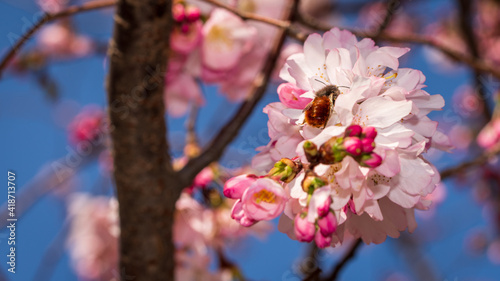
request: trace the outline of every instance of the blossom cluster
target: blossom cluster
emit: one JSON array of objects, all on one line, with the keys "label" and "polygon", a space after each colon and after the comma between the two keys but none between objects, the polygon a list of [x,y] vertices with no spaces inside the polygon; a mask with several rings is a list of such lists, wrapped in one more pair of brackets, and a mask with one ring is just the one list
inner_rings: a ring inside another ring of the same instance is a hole
[{"label": "blossom cluster", "polygon": [[[431,202],[423,198],[433,192],[441,179],[435,167],[423,157],[428,148],[447,149],[449,145],[448,138],[437,130],[437,122],[430,120],[426,115],[445,106],[441,95],[431,95],[424,90],[425,76],[418,70],[399,67],[399,58],[408,52],[409,48],[377,47],[372,39],[357,40],[353,33],[335,28],[322,35],[312,33],[304,43],[304,52],[289,57],[279,75],[287,82],[278,87],[280,102],[268,104],[264,109],[269,118],[268,124],[270,141],[252,160],[254,168],[261,172],[269,171],[266,176],[243,175],[229,180],[224,189],[225,196],[238,200],[233,207],[232,217],[245,226],[280,216],[278,228],[292,239],[308,242],[314,240],[319,247],[336,246],[347,236],[361,237],[365,243],[381,243],[389,236],[398,238],[400,230],[415,230],[414,209],[428,209]],[[324,116],[316,116],[326,124],[319,127],[309,123],[304,117],[308,110],[314,110],[312,117],[322,112],[317,94],[333,84],[339,92],[332,99],[332,111]]]},{"label": "blossom cluster", "polygon": [[[166,84],[165,97],[167,112],[174,117],[183,115],[187,112],[190,102],[202,106],[205,102],[199,83],[214,84],[218,86],[220,92],[231,101],[239,101],[245,99],[249,89],[252,85],[253,81],[262,67],[277,29],[271,26],[258,22],[247,22],[228,10],[220,8],[205,7],[201,3],[193,1],[177,1],[173,7],[173,13],[175,24],[170,40],[171,51],[168,71],[166,75]],[[283,0],[274,1],[255,0],[251,1],[230,1],[231,6],[240,11],[255,13],[271,18],[279,18],[287,2]]]},{"label": "blossom cluster", "polygon": [[[192,185],[184,190],[176,203],[173,230],[173,241],[176,248],[175,257],[176,264],[175,273],[175,280],[233,280],[236,273],[234,268],[227,267],[223,264],[219,264],[219,268],[214,271],[213,264],[214,252],[222,253],[238,241],[251,234],[261,237],[266,235],[270,228],[268,224],[264,223],[252,229],[245,228],[230,218],[232,200],[227,199],[220,195],[217,188],[213,187],[215,181],[224,180],[220,175],[227,172],[221,167],[216,167],[208,167],[199,173]],[[76,193],[70,196],[69,205],[69,218],[71,224],[67,242],[72,264],[78,277],[84,280],[118,280],[121,272],[118,268],[118,238],[120,233],[118,207],[116,197],[94,196],[83,193]]]}]

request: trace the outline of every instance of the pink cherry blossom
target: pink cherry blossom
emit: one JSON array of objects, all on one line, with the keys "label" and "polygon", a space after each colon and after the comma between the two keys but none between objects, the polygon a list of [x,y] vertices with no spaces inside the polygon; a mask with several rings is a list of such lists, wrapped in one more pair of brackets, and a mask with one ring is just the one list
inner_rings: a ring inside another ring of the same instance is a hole
[{"label": "pink cherry blossom", "polygon": [[194,178],[193,183],[194,186],[202,187],[206,187],[214,178],[214,173],[211,167],[207,167],[205,168],[197,174],[198,175]]},{"label": "pink cherry blossom", "polygon": [[118,263],[118,236],[119,234],[117,200],[103,197],[93,197],[83,194],[75,194],[71,199],[69,205],[69,215],[71,219],[71,226],[69,231],[67,244],[69,249],[72,264],[75,269],[77,275],[81,278],[87,280],[105,280],[112,279],[116,273],[115,271]]},{"label": "pink cherry blossom", "polygon": [[288,198],[282,186],[273,180],[266,178],[261,178],[253,182],[245,192],[242,197],[242,209],[244,210],[245,216],[252,220],[258,221],[263,220],[270,220],[280,215],[284,208],[286,202]]},{"label": "pink cherry blossom", "polygon": [[190,103],[194,103],[200,106],[204,104],[205,102],[204,98],[198,85],[192,76],[186,73],[180,73],[174,76],[167,75],[167,85],[165,89],[164,97],[165,101],[165,105],[169,114],[175,117],[179,117],[187,113]]},{"label": "pink cherry blossom", "polygon": [[[381,243],[387,236],[396,237],[407,227],[412,232],[416,226],[413,216],[413,209],[421,207],[422,198],[433,192],[440,180],[439,174],[434,166],[423,157],[428,148],[448,149],[449,143],[448,138],[437,130],[437,123],[426,116],[431,112],[444,107],[444,99],[438,95],[431,95],[424,90],[425,76],[418,70],[399,67],[399,59],[410,49],[393,47],[377,47],[371,39],[357,40],[353,34],[345,30],[333,29],[322,35],[311,34],[304,43],[304,51],[290,56],[280,72],[280,77],[286,81],[278,91],[281,102],[268,105],[265,110],[269,117],[268,125],[270,141],[253,160],[253,166],[264,170],[283,157],[293,158],[298,156],[301,161],[309,163],[302,147],[306,140],[320,147],[335,137],[341,145],[332,148],[346,150],[336,163],[327,165],[319,164],[314,169],[314,173],[327,180],[327,184],[308,194],[301,185],[306,172],[299,172],[294,180],[287,184],[285,190],[290,195],[278,228],[294,240],[311,241],[316,236],[318,245],[325,245],[327,239],[334,244],[342,241],[345,234],[360,237],[367,243]],[[294,98],[315,98],[314,93],[327,85],[337,85],[340,92],[325,128],[315,128],[304,122],[303,108],[297,106],[285,94],[291,93]],[[315,223],[323,230],[321,237],[307,227]],[[332,232],[331,225],[337,226]],[[308,215],[302,215],[305,209]],[[299,89],[302,93],[297,95]]]},{"label": "pink cherry blossom", "polygon": [[323,217],[329,214],[330,212],[330,206],[332,203],[331,197],[327,197],[323,204],[318,206],[317,209],[318,215],[319,217]]},{"label": "pink cherry blossom", "polygon": [[479,145],[485,149],[490,150],[497,147],[500,142],[500,119],[496,118],[493,120],[489,122],[480,132],[477,138],[477,142]]},{"label": "pink cherry blossom", "polygon": [[56,57],[77,56],[84,56],[88,54],[92,51],[93,47],[92,43],[89,38],[84,36],[75,34],[70,28],[69,26],[62,24],[52,24],[43,28],[38,36],[39,47],[43,53]]},{"label": "pink cherry blossom", "polygon": [[331,246],[332,240],[332,236],[330,235],[325,236],[319,231],[315,233],[314,240],[316,244],[319,248],[325,248],[329,246]]},{"label": "pink cherry blossom", "polygon": [[297,88],[294,84],[290,83],[283,83],[277,89],[281,103],[290,108],[303,109],[313,100],[309,98],[305,98],[299,97],[307,91]]},{"label": "pink cherry blossom", "polygon": [[337,222],[336,218],[331,211],[325,216],[323,217],[318,219],[317,223],[320,231],[323,236],[330,236],[336,231]]},{"label": "pink cherry blossom", "polygon": [[204,39],[202,47],[202,57],[204,66],[217,71],[229,70],[236,66],[242,56],[249,51],[253,44],[253,41],[256,34],[256,30],[232,13],[224,9],[215,9],[211,14],[209,20],[203,25],[203,33]]},{"label": "pink cherry blossom", "polygon": [[104,121],[105,115],[102,109],[97,106],[91,105],[84,108],[72,121],[68,126],[69,134],[69,138],[70,142],[76,145],[82,142],[88,141],[92,141],[101,136],[101,137],[105,134],[106,128],[104,125]]},{"label": "pink cherry blossom", "polygon": [[314,224],[310,222],[304,217],[301,216],[301,214],[297,214],[294,221],[294,227],[295,235],[298,240],[302,242],[309,242],[313,240],[315,235],[316,229]]},{"label": "pink cherry blossom", "polygon": [[244,192],[257,180],[257,176],[244,174],[228,179],[224,185],[224,187],[223,194],[227,197],[233,199],[241,199],[241,196],[242,198]]}]

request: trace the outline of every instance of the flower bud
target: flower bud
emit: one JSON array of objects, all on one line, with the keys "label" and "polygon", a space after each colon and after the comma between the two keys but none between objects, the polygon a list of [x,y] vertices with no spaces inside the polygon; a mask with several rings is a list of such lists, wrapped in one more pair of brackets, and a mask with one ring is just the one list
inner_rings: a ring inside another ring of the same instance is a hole
[{"label": "flower bud", "polygon": [[324,236],[319,232],[317,232],[314,239],[316,244],[318,247],[319,248],[325,248],[330,246],[331,244],[332,239],[331,236]]},{"label": "flower bud", "polygon": [[189,31],[189,24],[185,23],[184,22],[181,26],[181,32],[185,34],[187,34]]},{"label": "flower bud", "polygon": [[234,203],[234,204],[231,211],[231,218],[235,219],[233,220],[238,220],[238,221],[244,216],[244,212],[242,208],[242,203],[240,199]]},{"label": "flower bud", "polygon": [[201,14],[199,9],[197,7],[193,6],[187,6],[185,10],[185,13],[187,21],[192,23],[193,22],[198,21],[196,20],[200,19]]},{"label": "flower bud", "polygon": [[323,217],[327,215],[330,211],[330,206],[332,202],[331,197],[328,197],[324,202],[322,205],[318,206],[317,210],[319,217]]},{"label": "flower bud", "polygon": [[320,231],[323,236],[329,236],[335,232],[337,225],[337,221],[335,216],[332,212],[328,212],[328,214],[327,215],[323,217],[318,219],[317,223]]},{"label": "flower bud", "polygon": [[285,105],[290,108],[299,109],[304,109],[311,100],[310,98],[299,97],[306,92],[306,91],[297,87],[291,83],[282,83],[277,89],[280,101]]},{"label": "flower bud", "polygon": [[377,130],[373,127],[365,127],[362,129],[362,133],[365,138],[374,139],[376,138],[377,134]]},{"label": "flower bud", "polygon": [[341,162],[347,154],[345,150],[344,150],[342,146],[343,138],[332,137],[324,143],[321,146],[319,150],[320,156],[320,163],[325,164],[333,164]]},{"label": "flower bud", "polygon": [[280,161],[276,162],[273,168],[272,168],[268,174],[268,176],[279,179],[281,181],[288,183],[293,180],[300,171],[302,168],[302,164],[299,162],[295,162],[287,158],[282,158]]},{"label": "flower bud", "polygon": [[361,140],[357,137],[346,137],[343,144],[344,145],[346,152],[354,156],[359,156],[362,152],[362,145]]},{"label": "flower bud", "polygon": [[305,141],[303,145],[304,152],[307,159],[310,163],[314,165],[318,163],[319,158],[319,154],[317,146],[313,142],[309,141]]},{"label": "flower bud", "polygon": [[362,151],[365,153],[369,153],[373,151],[375,147],[375,143],[373,139],[367,138],[365,138],[361,140],[362,147]]},{"label": "flower bud", "polygon": [[360,162],[360,165],[366,167],[375,168],[381,165],[382,161],[382,157],[375,153],[370,153],[372,154],[363,155]]},{"label": "flower bud", "polygon": [[183,5],[178,3],[179,4],[175,4],[172,9],[172,13],[174,21],[181,23],[185,18],[185,10]]},{"label": "flower bud", "polygon": [[257,177],[254,175],[248,175],[244,174],[236,177],[231,178],[225,182],[225,184],[223,190],[223,194],[227,197],[233,199],[240,199],[245,191],[251,184],[257,180]]},{"label": "flower bud", "polygon": [[351,198],[348,203],[349,210],[354,214],[357,214],[354,202]]},{"label": "flower bud", "polygon": [[361,134],[363,129],[360,125],[354,124],[352,125],[350,125],[345,131],[345,136],[348,137],[359,137]]},{"label": "flower bud", "polygon": [[307,215],[303,214],[305,213],[300,214],[300,213],[296,215],[294,222],[294,231],[296,236],[299,241],[304,242],[311,242],[314,238],[316,230],[315,225],[306,219]]},{"label": "flower bud", "polygon": [[308,171],[302,182],[302,187],[305,192],[313,194],[311,193],[316,189],[326,185],[327,184],[327,180],[322,178],[318,176],[313,172],[312,171]]},{"label": "flower bud", "polygon": [[249,227],[255,224],[256,223],[258,222],[254,220],[247,217],[248,216],[243,216],[240,220],[240,224],[245,227]]}]

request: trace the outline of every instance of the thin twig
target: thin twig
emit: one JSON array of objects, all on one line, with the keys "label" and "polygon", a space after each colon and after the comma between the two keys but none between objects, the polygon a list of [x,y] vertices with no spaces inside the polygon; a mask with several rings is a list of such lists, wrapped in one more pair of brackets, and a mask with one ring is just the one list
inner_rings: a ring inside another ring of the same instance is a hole
[{"label": "thin twig", "polygon": [[417,281],[418,280],[435,281],[439,280],[436,275],[435,271],[430,262],[421,251],[422,247],[417,241],[414,236],[407,233],[403,233],[399,239],[395,239],[398,247],[399,245],[398,252],[401,252],[404,258],[411,269],[414,273]]},{"label": "thin twig", "polygon": [[253,20],[266,23],[278,27],[285,29],[289,28],[291,24],[290,21],[284,21],[272,18],[267,17],[252,13],[245,12],[231,6],[227,4],[214,0],[203,0],[203,1],[211,4],[218,7],[228,10],[237,15],[244,20]]},{"label": "thin twig", "polygon": [[228,259],[221,248],[217,248],[216,251],[219,262],[219,267],[222,269],[227,269],[231,270],[233,277],[240,281],[244,281],[247,280],[242,271],[234,262]]},{"label": "thin twig", "polygon": [[55,20],[61,18],[76,14],[82,12],[105,8],[110,7],[116,4],[117,0],[96,0],[77,6],[72,6],[65,9],[59,12],[55,13],[45,13],[43,17],[30,28],[10,49],[7,53],[2,59],[0,63],[0,78],[3,71],[15,55],[33,34],[38,30],[45,24]]},{"label": "thin twig", "polygon": [[323,279],[325,281],[332,281],[337,280],[339,274],[346,264],[355,256],[356,252],[361,245],[362,241],[359,237],[351,246],[348,250],[343,257],[335,267],[333,271],[330,275]]},{"label": "thin twig", "polygon": [[[468,0],[457,0],[457,3],[459,12],[458,23],[460,27],[462,34],[464,40],[469,50],[472,57],[476,59],[480,58],[479,50],[473,28],[473,18],[471,13],[472,7],[472,2]],[[483,104],[483,117],[487,123],[491,118],[492,114],[488,106],[487,99],[484,86],[481,80],[480,72],[476,70],[473,73],[473,78],[475,86],[476,91],[480,97]]]},{"label": "thin twig", "polygon": [[[462,53],[442,45],[434,40],[421,35],[412,34],[402,35],[395,35],[384,33],[377,35],[377,33],[358,30],[342,28],[349,31],[359,37],[366,37],[396,43],[412,43],[419,44],[431,47],[440,51],[454,61],[463,63],[469,66],[478,72],[489,73],[500,79],[500,70],[484,60],[465,55]],[[333,26],[317,21],[316,19],[301,13],[299,16],[298,21],[307,27],[315,30],[324,31],[330,30]],[[304,34],[299,36],[304,37]]]},{"label": "thin twig", "polygon": [[387,3],[387,10],[383,20],[379,26],[378,27],[376,32],[375,33],[376,36],[378,36],[384,32],[384,31],[389,25],[397,8],[399,7],[400,1],[401,0],[388,0]]},{"label": "thin twig", "polygon": [[487,152],[478,156],[474,159],[470,161],[464,162],[454,167],[449,168],[444,170],[439,174],[441,174],[441,178],[442,180],[452,176],[459,175],[466,171],[469,168],[486,164],[491,158],[499,154],[500,154],[500,148],[497,148],[497,149]]},{"label": "thin twig", "polygon": [[48,246],[38,266],[35,276],[34,280],[39,281],[50,280],[53,273],[59,261],[62,257],[64,253],[65,247],[65,242],[69,231],[70,223],[70,218],[66,218],[60,230]]},{"label": "thin twig", "polygon": [[[224,126],[219,132],[215,138],[207,145],[199,156],[190,160],[187,164],[179,173],[180,178],[185,182],[184,186],[189,185],[191,180],[205,167],[210,163],[219,159],[229,143],[234,139],[264,94],[285,40],[287,31],[282,29],[276,39],[273,47],[269,53],[262,70],[256,78],[246,101],[242,103],[237,112]],[[294,0],[290,8],[286,10],[288,13],[287,17],[287,22],[291,22],[296,13],[298,1]]]},{"label": "thin twig", "polygon": [[[252,20],[265,23],[279,28],[286,31],[288,36],[289,36],[303,42],[307,37],[308,34],[303,33],[293,26],[292,25],[292,21],[280,20],[263,16],[253,13],[245,12],[237,9],[227,4],[220,2],[216,0],[202,0],[205,2],[209,3],[213,5],[230,11],[244,20]],[[297,16],[299,14],[296,12]]]},{"label": "thin twig", "polygon": [[186,135],[187,133],[186,140],[186,144],[192,144],[196,145],[198,144],[198,140],[196,132],[196,127],[195,129],[199,109],[198,104],[197,106],[194,102],[191,107],[190,113],[186,123]]},{"label": "thin twig", "polygon": [[[83,156],[75,154],[68,154],[67,156],[53,162],[44,166],[32,180],[20,188],[16,200],[21,203],[17,206],[15,216],[19,219],[34,205],[42,199],[43,197],[51,192],[55,191],[69,182],[79,170],[83,168],[96,158],[102,150],[99,146],[97,149],[87,156]],[[6,202],[0,206],[0,228],[7,226],[7,217],[9,219],[8,202]],[[75,157],[81,157],[78,163],[68,161],[68,159],[78,159]]]}]

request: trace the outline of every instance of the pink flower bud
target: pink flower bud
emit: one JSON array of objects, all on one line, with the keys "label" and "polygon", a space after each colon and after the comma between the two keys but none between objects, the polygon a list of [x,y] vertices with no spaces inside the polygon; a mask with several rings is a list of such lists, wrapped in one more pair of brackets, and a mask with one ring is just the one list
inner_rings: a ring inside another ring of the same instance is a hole
[{"label": "pink flower bud", "polygon": [[330,206],[332,202],[331,199],[331,197],[328,197],[324,202],[322,205],[318,206],[317,210],[318,214],[319,217],[323,217],[329,214],[330,212]]},{"label": "pink flower bud", "polygon": [[496,120],[492,121],[492,125],[494,129],[498,136],[499,134],[500,136],[500,119],[494,119]]},{"label": "pink flower bud", "polygon": [[367,138],[365,138],[361,140],[362,145],[362,149],[364,153],[369,153],[373,151],[375,147],[375,143],[373,139]]},{"label": "pink flower bud", "polygon": [[181,32],[185,34],[186,34],[190,31],[189,30],[190,27],[188,23],[183,23],[181,26]]},{"label": "pink flower bud", "polygon": [[304,242],[311,242],[314,238],[315,233],[316,229],[314,224],[310,222],[306,219],[306,216],[302,217],[300,213],[296,215],[294,222],[294,231],[296,236],[299,241]]},{"label": "pink flower bud", "polygon": [[210,167],[206,167],[201,171],[199,172],[193,181],[193,185],[199,187],[204,187],[208,186],[213,179],[214,178],[214,174],[211,168]]},{"label": "pink flower bud", "polygon": [[325,248],[330,246],[331,244],[332,239],[331,236],[324,236],[319,232],[317,232],[314,239],[316,244],[319,248]]},{"label": "pink flower bud", "polygon": [[329,236],[335,232],[337,225],[337,221],[335,216],[332,212],[328,212],[328,214],[327,215],[323,217],[318,219],[317,223],[321,233],[324,236]]},{"label": "pink flower bud", "polygon": [[254,220],[247,217],[248,216],[243,216],[240,220],[240,224],[245,227],[249,227],[255,224],[256,223],[258,222]]},{"label": "pink flower bud", "polygon": [[376,138],[377,134],[377,130],[373,127],[364,127],[362,130],[362,134],[363,134],[365,138],[374,139]]},{"label": "pink flower bud", "polygon": [[368,155],[364,155],[361,160],[361,165],[366,167],[375,168],[381,165],[382,161],[382,157],[375,153],[372,153]]},{"label": "pink flower bud", "polygon": [[499,136],[498,134],[493,127],[489,124],[488,124],[481,130],[477,138],[478,145],[486,149],[490,149],[496,145],[499,140]]},{"label": "pink flower bud", "polygon": [[343,144],[347,152],[354,156],[357,156],[361,154],[362,152],[362,145],[361,140],[357,137],[348,137],[344,140]]},{"label": "pink flower bud", "polygon": [[185,12],[186,18],[188,22],[194,22],[200,19],[201,14],[199,9],[196,7],[192,6],[188,6],[185,10]]},{"label": "pink flower bud", "polygon": [[172,12],[173,18],[176,22],[181,23],[185,18],[185,10],[183,5],[181,4],[175,4],[172,9]]},{"label": "pink flower bud", "polygon": [[345,136],[348,137],[359,137],[361,134],[363,129],[360,125],[354,124],[352,125],[350,125],[345,131]]},{"label": "pink flower bud", "polygon": [[296,87],[293,83],[283,83],[277,89],[279,96],[280,101],[285,105],[290,108],[300,109],[304,109],[311,100],[310,98],[305,98],[299,97],[306,91]]},{"label": "pink flower bud", "polygon": [[227,197],[233,199],[240,199],[245,191],[251,184],[257,180],[257,177],[254,175],[248,175],[244,174],[236,177],[231,178],[228,180],[226,182],[223,189],[223,194]]},{"label": "pink flower bud", "polygon": [[244,215],[244,212],[242,208],[242,204],[241,200],[237,200],[233,206],[231,212],[231,218],[232,218],[239,221]]},{"label": "pink flower bud", "polygon": [[348,203],[349,209],[353,214],[357,214],[354,202],[351,198]]}]

